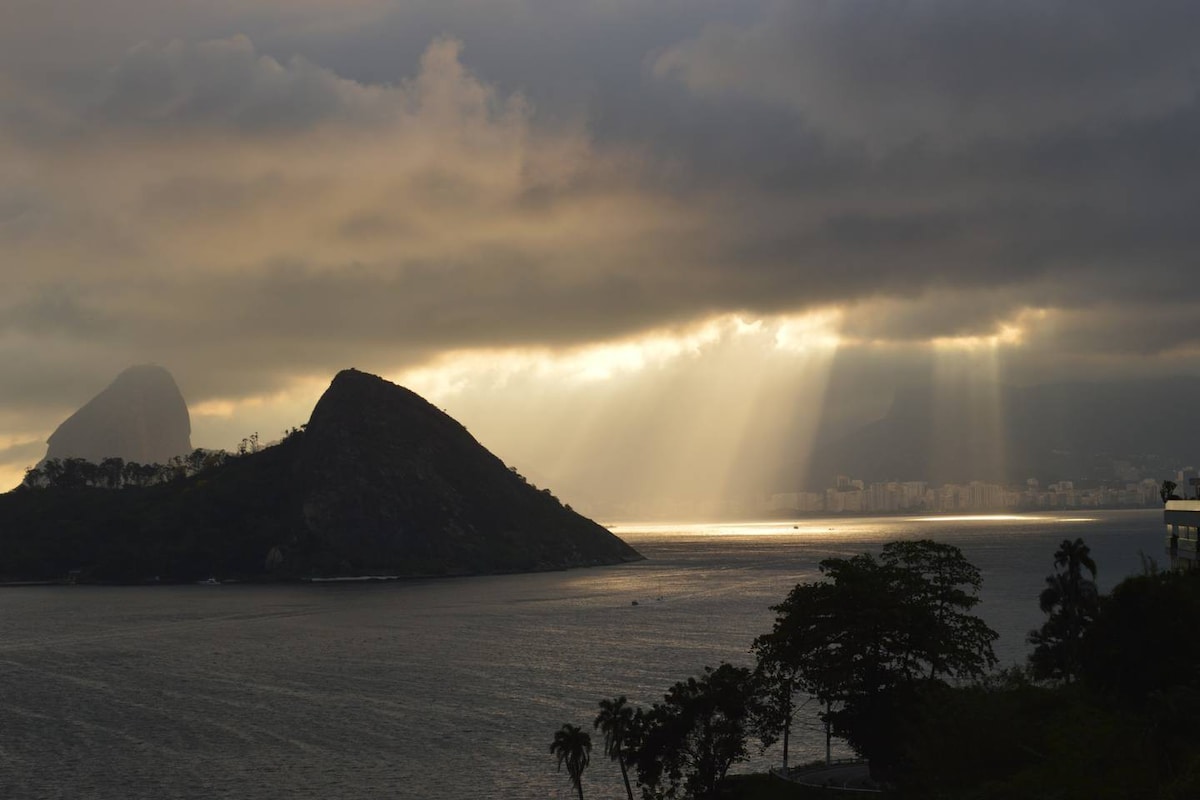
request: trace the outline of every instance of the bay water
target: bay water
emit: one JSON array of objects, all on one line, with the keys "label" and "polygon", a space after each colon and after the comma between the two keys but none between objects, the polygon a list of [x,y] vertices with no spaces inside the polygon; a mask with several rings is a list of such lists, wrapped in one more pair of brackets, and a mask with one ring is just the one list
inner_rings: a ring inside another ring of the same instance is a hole
[{"label": "bay water", "polygon": [[[753,637],[770,629],[776,605],[796,582],[819,579],[819,560],[877,550],[891,539],[929,538],[958,545],[984,575],[980,614],[1002,635],[996,649],[1003,665],[1024,661],[1026,633],[1043,621],[1036,602],[1060,540],[1084,537],[1098,565],[1102,591],[1143,569],[1143,556],[1163,561],[1162,511],[1080,511],[998,517],[899,517],[743,523],[614,525],[612,529],[648,557],[640,563],[553,573],[365,584],[115,587],[65,586],[0,589],[0,798],[568,798],[574,793],[547,750],[554,731],[566,721],[590,729],[598,699],[625,693],[634,704],[650,704],[675,682],[724,660],[750,666]],[[585,797],[621,797],[620,771],[597,751],[585,776]],[[793,741],[793,764],[823,755],[823,734],[808,716]],[[768,751],[740,769],[762,769],[778,755]]]}]

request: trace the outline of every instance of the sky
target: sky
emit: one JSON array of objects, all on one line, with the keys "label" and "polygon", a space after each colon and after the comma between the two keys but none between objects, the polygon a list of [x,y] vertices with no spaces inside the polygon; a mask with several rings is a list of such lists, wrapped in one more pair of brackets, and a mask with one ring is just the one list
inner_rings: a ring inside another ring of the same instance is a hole
[{"label": "sky", "polygon": [[194,445],[230,448],[254,430],[267,440],[302,422],[336,370],[353,366],[408,385],[457,417],[486,445],[533,480],[583,504],[658,496],[711,497],[735,476],[753,487],[817,440],[884,413],[898,384],[928,380],[1022,383],[1200,373],[1200,48],[1200,5],[1180,0],[785,0],[390,1],[386,0],[6,0],[0,17],[0,487],[15,485],[60,422],[131,364],[156,363],[171,369],[191,407]]}]

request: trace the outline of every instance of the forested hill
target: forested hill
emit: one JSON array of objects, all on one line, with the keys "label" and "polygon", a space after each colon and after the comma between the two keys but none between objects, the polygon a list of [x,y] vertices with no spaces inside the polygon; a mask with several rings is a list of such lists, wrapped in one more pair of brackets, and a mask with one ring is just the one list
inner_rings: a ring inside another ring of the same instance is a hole
[{"label": "forested hill", "polygon": [[548,490],[537,490],[478,443],[461,425],[410,391],[359,371],[339,372],[315,408],[308,424],[275,446],[237,456],[193,474],[158,484],[118,488],[23,487],[0,496],[0,577],[7,579],[57,579],[75,573],[82,580],[134,582],[192,580],[211,576],[256,579],[346,575],[439,575],[529,571],[614,563],[641,559],[638,553],[607,530],[562,505]]}]

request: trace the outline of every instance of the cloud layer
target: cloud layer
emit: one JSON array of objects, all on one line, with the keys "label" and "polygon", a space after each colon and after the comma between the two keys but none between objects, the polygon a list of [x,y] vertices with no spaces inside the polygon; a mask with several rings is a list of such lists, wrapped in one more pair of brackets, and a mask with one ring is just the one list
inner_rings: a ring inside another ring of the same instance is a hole
[{"label": "cloud layer", "polygon": [[1200,198],[1200,59],[1191,39],[1200,17],[1192,3],[887,1],[554,3],[213,2],[57,2],[8,4],[0,14],[0,243],[6,279],[0,307],[0,417],[18,454],[130,363],[154,361],[170,366],[193,404],[272,396],[350,364],[394,375],[452,352],[517,349],[551,352],[693,327],[722,314],[755,318],[840,308],[842,348],[879,356],[948,339],[1003,337],[1003,367],[1014,380],[1042,380],[1070,372],[1119,375],[1200,368],[1200,282],[1195,280]]}]

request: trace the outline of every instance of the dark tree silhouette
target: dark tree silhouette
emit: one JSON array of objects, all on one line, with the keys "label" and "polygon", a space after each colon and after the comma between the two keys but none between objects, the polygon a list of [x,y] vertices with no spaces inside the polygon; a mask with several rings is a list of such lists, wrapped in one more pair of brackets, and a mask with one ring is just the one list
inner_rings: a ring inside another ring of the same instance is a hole
[{"label": "dark tree silhouette", "polygon": [[930,679],[940,675],[980,676],[996,663],[991,647],[997,636],[982,620],[968,612],[978,604],[982,582],[979,570],[966,559],[957,547],[928,540],[891,542],[883,547],[880,561],[886,566],[898,569],[905,601],[916,624],[907,632],[913,656],[927,664]]},{"label": "dark tree silhouette", "polygon": [[590,735],[579,727],[565,723],[556,733],[550,745],[550,752],[557,757],[558,767],[560,771],[565,763],[572,785],[576,788],[579,798],[583,800],[583,795],[581,782],[583,772],[590,762],[591,740]]},{"label": "dark tree silhouette", "polygon": [[42,470],[37,465],[27,468],[21,486],[28,488],[42,488],[46,486],[46,477]]},{"label": "dark tree silhouette", "polygon": [[789,767],[790,735],[796,707],[796,694],[801,693],[816,697],[826,709],[823,718],[827,723],[827,756],[829,740],[828,719],[833,703],[842,693],[829,658],[829,632],[826,623],[831,606],[834,586],[825,582],[797,585],[782,604],[771,608],[778,613],[772,632],[757,637],[751,647],[756,659],[755,673],[762,705],[755,724],[764,747],[782,739],[782,765],[785,773]]},{"label": "dark tree silhouette", "polygon": [[639,784],[645,797],[678,797],[705,798],[714,797],[731,766],[748,758],[746,744],[756,710],[756,699],[751,671],[725,663],[714,669],[706,667],[703,676],[676,683],[665,696],[663,703],[656,703],[649,712],[637,711],[634,724],[638,731],[636,758]]},{"label": "dark tree silhouette", "polygon": [[627,794],[628,800],[633,800],[633,794],[628,775],[625,757],[625,751],[630,742],[634,721],[634,713],[625,696],[599,700],[600,712],[594,720],[594,727],[604,734],[604,753],[611,759],[617,761],[620,768]]},{"label": "dark tree silhouette", "polygon": [[122,487],[125,463],[123,459],[119,457],[109,457],[100,462],[100,470],[102,477],[104,488],[111,489],[117,489]]},{"label": "dark tree silhouette", "polygon": [[878,560],[869,554],[823,561],[820,566],[827,580],[797,585],[777,610],[773,632],[755,641],[760,673],[769,676],[765,720],[782,733],[789,729],[792,701],[787,685],[818,698],[825,707],[824,719],[860,753],[869,757],[882,775],[894,754],[895,730],[921,686],[944,678],[978,677],[996,662],[992,645],[998,635],[969,612],[978,602],[979,574],[956,547],[925,541],[889,543]]},{"label": "dark tree silhouette", "polygon": [[1153,696],[1162,702],[1166,694],[1185,686],[1200,691],[1200,637],[1179,635],[1181,623],[1200,618],[1200,572],[1172,570],[1127,578],[1114,588],[1111,594],[1102,598],[1096,620],[1084,633],[1081,645],[1080,677],[1107,698],[1114,697],[1134,708],[1145,709]]},{"label": "dark tree silhouette", "polygon": [[[1041,610],[1049,615],[1042,627],[1029,633],[1027,641],[1035,647],[1028,661],[1037,679],[1060,679],[1070,683],[1080,672],[1080,642],[1085,631],[1096,618],[1099,604],[1099,594],[1095,583],[1096,565],[1087,546],[1080,537],[1073,541],[1063,540],[1054,555],[1055,573],[1046,578],[1046,587],[1039,596]],[[1084,569],[1091,577],[1083,577]]]}]

